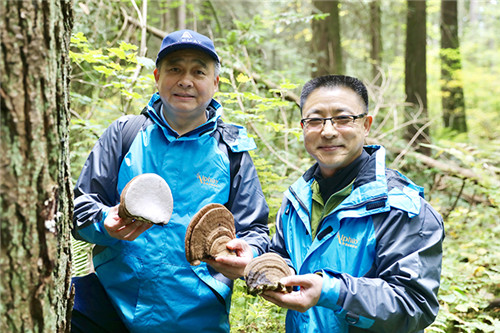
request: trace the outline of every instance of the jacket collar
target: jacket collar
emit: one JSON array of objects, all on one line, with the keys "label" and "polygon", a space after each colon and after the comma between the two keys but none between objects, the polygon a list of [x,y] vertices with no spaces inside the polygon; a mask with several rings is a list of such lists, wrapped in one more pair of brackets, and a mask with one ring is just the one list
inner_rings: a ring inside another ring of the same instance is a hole
[{"label": "jacket collar", "polygon": [[196,139],[201,136],[210,134],[217,128],[217,120],[221,117],[222,111],[222,106],[213,98],[207,108],[207,121],[195,129],[181,136],[166,123],[161,115],[161,111],[163,106],[159,93],[157,91],[151,98],[148,104],[148,113],[154,122],[161,127],[165,136],[170,142],[179,139],[188,140]]},{"label": "jacket collar", "polygon": [[[376,145],[372,146],[365,146],[364,149],[370,156],[368,160],[361,169],[353,185],[353,189],[350,195],[338,206],[336,210],[346,208],[348,208],[358,216],[368,214],[368,210],[373,213],[372,209],[367,209],[366,205],[372,203],[380,203],[380,207],[377,207],[377,211],[384,211],[389,208],[387,204],[388,191],[385,170],[385,149],[381,146]],[[284,193],[298,211],[304,210],[304,218],[308,216],[311,208],[311,190],[310,186],[314,179],[314,175],[317,165],[315,164]]]}]

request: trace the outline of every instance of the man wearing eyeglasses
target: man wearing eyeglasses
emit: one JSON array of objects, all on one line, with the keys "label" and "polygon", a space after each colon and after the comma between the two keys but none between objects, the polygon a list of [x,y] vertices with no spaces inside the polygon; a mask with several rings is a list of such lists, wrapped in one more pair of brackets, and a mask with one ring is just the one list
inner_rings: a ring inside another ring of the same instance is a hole
[{"label": "man wearing eyeglasses", "polygon": [[306,150],[317,162],[285,192],[283,203],[277,215],[276,231],[271,244],[271,251],[278,253],[286,259],[297,275],[281,280],[284,285],[295,287],[292,293],[265,291],[264,298],[288,310],[286,322],[287,332],[419,332],[432,323],[438,312],[437,292],[439,287],[444,233],[442,217],[423,199],[423,189],[397,171],[385,167],[385,149],[380,146],[364,146],[365,139],[369,133],[373,118],[368,112],[368,95],[365,86],[356,78],[338,75],[329,75],[316,78],[306,83],[301,94],[302,125]]}]

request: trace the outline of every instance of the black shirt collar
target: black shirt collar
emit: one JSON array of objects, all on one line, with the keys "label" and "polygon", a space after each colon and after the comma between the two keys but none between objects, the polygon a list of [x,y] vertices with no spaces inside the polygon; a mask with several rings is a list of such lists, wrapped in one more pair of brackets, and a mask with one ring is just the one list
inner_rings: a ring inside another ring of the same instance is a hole
[{"label": "black shirt collar", "polygon": [[332,177],[325,178],[322,176],[320,168],[318,164],[316,164],[316,170],[314,170],[314,177],[319,184],[320,192],[325,204],[331,195],[341,190],[352,182],[356,178],[359,173],[361,169],[369,159],[370,155],[363,149],[362,154],[346,167],[336,171]]}]

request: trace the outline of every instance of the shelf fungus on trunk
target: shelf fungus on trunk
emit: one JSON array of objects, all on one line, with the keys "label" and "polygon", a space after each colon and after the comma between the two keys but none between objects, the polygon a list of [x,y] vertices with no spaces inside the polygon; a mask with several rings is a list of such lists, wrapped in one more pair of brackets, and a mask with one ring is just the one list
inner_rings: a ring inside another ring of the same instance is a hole
[{"label": "shelf fungus on trunk", "polygon": [[253,259],[246,267],[244,272],[247,288],[247,292],[252,295],[258,295],[267,290],[279,291],[284,293],[288,293],[292,291],[292,287],[287,287],[280,283],[280,279],[291,275],[290,268],[282,257],[275,253],[266,253]]},{"label": "shelf fungus on trunk", "polygon": [[236,237],[234,222],[234,218],[231,212],[223,205],[213,203],[205,206],[197,213],[193,217],[187,229],[185,239],[185,253],[187,261],[194,266],[199,265],[202,259],[213,259],[219,256],[235,255],[235,253],[227,249],[226,244]]},{"label": "shelf fungus on trunk", "polygon": [[120,203],[118,213],[121,218],[126,218],[133,219],[150,223],[163,225],[168,223],[171,217],[173,209],[173,199],[170,188],[165,180],[159,175],[151,173],[146,173],[137,176],[130,180],[122,191],[120,198]]}]

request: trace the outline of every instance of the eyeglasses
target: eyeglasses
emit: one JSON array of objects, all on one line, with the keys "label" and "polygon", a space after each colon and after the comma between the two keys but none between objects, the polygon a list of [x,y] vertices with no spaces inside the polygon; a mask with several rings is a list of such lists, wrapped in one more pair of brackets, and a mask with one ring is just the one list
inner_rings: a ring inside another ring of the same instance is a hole
[{"label": "eyeglasses", "polygon": [[364,113],[357,115],[343,115],[334,117],[324,118],[307,118],[301,119],[300,124],[301,122],[301,127],[312,131],[321,130],[324,126],[327,120],[331,121],[332,125],[336,127],[337,129],[342,128],[346,128],[351,127],[354,123],[356,119],[363,118],[368,114]]}]

